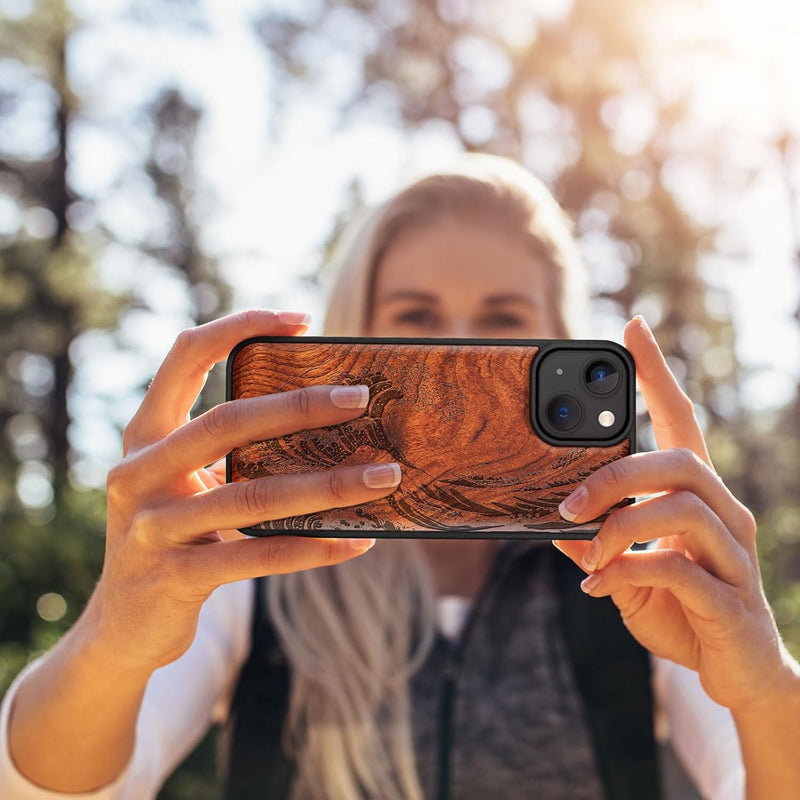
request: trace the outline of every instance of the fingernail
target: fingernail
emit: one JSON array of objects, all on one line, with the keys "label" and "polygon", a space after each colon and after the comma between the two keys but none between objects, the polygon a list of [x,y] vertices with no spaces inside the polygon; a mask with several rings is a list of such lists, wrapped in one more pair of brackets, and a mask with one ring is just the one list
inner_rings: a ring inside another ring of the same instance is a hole
[{"label": "fingernail", "polygon": [[564,552],[563,548],[558,540],[552,540],[552,543],[555,548],[561,552],[564,553]]},{"label": "fingernail", "polygon": [[584,486],[581,486],[571,493],[568,497],[563,500],[558,509],[561,516],[569,521],[574,521],[577,517],[586,507],[588,503],[588,493]]},{"label": "fingernail", "polygon": [[600,582],[601,578],[600,574],[593,574],[588,576],[581,582],[580,587],[587,594],[597,587]]},{"label": "fingernail", "polygon": [[290,325],[302,325],[309,326],[311,319],[311,314],[306,312],[286,311],[279,311],[278,316],[279,320],[284,323]]},{"label": "fingernail", "polygon": [[373,547],[376,541],[374,538],[354,538],[349,540],[350,548],[358,552],[364,552]]},{"label": "fingernail", "polygon": [[378,464],[368,467],[363,474],[363,482],[369,488],[388,488],[398,485],[401,479],[401,470],[398,464],[393,462],[388,464]]},{"label": "fingernail", "polygon": [[582,566],[589,571],[593,571],[597,568],[602,556],[602,545],[598,538],[594,538],[585,553],[582,559]]},{"label": "fingernail", "polygon": [[369,388],[365,385],[358,385],[354,386],[336,386],[331,389],[330,396],[332,403],[337,407],[341,409],[351,409],[366,408],[369,400]]},{"label": "fingernail", "polygon": [[644,317],[640,314],[636,314],[633,319],[638,320],[641,328],[644,332],[648,334],[652,337],[652,332]]}]

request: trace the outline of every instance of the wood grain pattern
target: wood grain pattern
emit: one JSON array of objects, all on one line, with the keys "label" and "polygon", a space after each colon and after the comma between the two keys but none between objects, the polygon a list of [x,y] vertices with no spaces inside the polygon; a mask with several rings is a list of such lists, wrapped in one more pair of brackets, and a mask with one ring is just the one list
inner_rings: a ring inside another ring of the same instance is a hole
[{"label": "wood grain pattern", "polygon": [[346,532],[411,531],[447,535],[481,531],[487,535],[564,533],[567,529],[579,536],[583,531],[561,519],[556,506],[582,480],[600,466],[631,452],[630,439],[610,447],[557,447],[539,440],[530,421],[530,370],[539,348],[533,346],[316,343],[299,340],[290,343],[270,342],[248,344],[237,353],[231,366],[232,397],[248,397],[319,384],[368,384],[371,398],[365,415],[344,425],[301,432],[241,448],[231,453],[231,479],[235,481],[269,475],[306,472],[340,465],[396,460],[403,466],[403,481],[390,497],[364,505],[265,522],[248,533],[337,530]]}]

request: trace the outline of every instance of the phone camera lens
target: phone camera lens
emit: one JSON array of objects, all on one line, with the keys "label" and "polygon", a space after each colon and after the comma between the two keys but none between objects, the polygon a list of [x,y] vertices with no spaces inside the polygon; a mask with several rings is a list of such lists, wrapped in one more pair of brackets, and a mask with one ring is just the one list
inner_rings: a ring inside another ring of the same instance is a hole
[{"label": "phone camera lens", "polygon": [[548,402],[546,412],[547,420],[555,429],[561,432],[570,430],[577,426],[580,421],[582,416],[581,407],[576,398],[569,395],[558,395]]},{"label": "phone camera lens", "polygon": [[585,379],[589,389],[596,394],[607,394],[613,391],[617,387],[619,380],[619,374],[617,368],[607,361],[595,361],[590,364],[586,371],[586,375]]}]

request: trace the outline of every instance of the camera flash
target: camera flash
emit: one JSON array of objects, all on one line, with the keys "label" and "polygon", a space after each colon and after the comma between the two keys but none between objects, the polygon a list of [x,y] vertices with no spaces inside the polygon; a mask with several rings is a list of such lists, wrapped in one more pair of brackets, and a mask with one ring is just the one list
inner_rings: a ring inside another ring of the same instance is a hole
[{"label": "camera flash", "polygon": [[557,370],[556,368],[556,374],[560,376],[563,375],[563,370],[562,368],[558,368]]},{"label": "camera flash", "polygon": [[615,421],[615,416],[613,412],[609,410],[605,410],[600,413],[598,417],[598,421],[600,425],[607,428],[613,425]]}]

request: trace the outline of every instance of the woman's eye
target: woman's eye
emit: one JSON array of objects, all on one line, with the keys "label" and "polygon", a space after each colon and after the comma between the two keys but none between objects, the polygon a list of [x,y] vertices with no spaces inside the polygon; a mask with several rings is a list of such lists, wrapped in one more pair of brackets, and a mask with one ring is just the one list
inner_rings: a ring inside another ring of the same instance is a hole
[{"label": "woman's eye", "polygon": [[439,316],[432,310],[419,308],[421,309],[410,309],[399,313],[395,315],[394,322],[407,325],[420,327],[435,328],[439,323]]}]

